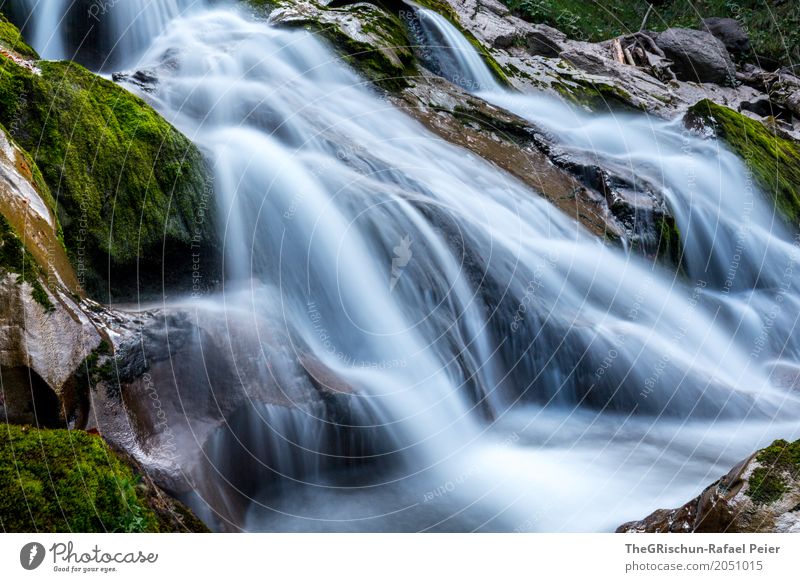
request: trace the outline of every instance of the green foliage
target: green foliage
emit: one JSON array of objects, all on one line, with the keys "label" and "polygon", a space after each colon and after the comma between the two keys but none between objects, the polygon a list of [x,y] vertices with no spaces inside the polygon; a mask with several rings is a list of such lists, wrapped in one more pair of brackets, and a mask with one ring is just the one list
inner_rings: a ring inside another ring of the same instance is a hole
[{"label": "green foliage", "polygon": [[25,248],[21,239],[14,231],[6,219],[0,214],[0,270],[17,274],[17,283],[28,282],[32,287],[32,298],[49,312],[55,309],[51,302],[41,283],[42,272],[40,267],[32,256]]},{"label": "green foliage", "polygon": [[571,38],[594,41],[603,40],[633,30],[637,30],[647,8],[647,2],[614,0],[602,2],[579,0],[505,0],[507,5],[518,12],[522,17],[537,23],[543,23],[561,30]]},{"label": "green foliage", "polygon": [[[790,64],[800,62],[800,11],[792,0],[777,0],[770,2],[759,0],[667,0],[655,3],[647,22],[647,29],[662,30],[671,27],[687,27],[700,28],[702,17],[727,17],[737,19],[750,36],[752,47],[756,54],[781,63]],[[604,40],[639,29],[650,2],[641,0],[504,0],[506,4],[523,17],[534,22],[547,24],[561,30],[573,38],[594,41]]]},{"label": "green foliage", "polygon": [[[114,264],[131,264],[140,256],[175,242],[190,244],[193,235],[195,207],[204,195],[205,169],[201,155],[194,145],[162,118],[144,101],[76,64],[67,62],[40,62],[41,77],[5,58],[0,58],[0,123],[11,129],[14,139],[32,155],[52,193],[57,197],[65,244],[75,265],[80,255],[79,275],[85,274],[87,287],[101,288],[108,259]],[[212,224],[206,220],[203,235],[211,234]]]},{"label": "green foliage", "polygon": [[762,450],[755,456],[760,465],[753,472],[749,480],[749,487],[746,493],[755,503],[768,504],[779,500],[788,489],[788,479],[797,480],[800,476],[800,440],[790,443],[784,440],[776,440],[768,447]]},{"label": "green foliage", "polygon": [[12,24],[8,20],[3,14],[0,14],[0,45],[16,53],[25,58],[38,60],[39,56],[34,49],[25,43],[18,29]]},{"label": "green foliage", "polygon": [[726,142],[744,161],[763,190],[774,199],[776,205],[789,221],[796,222],[800,221],[800,192],[797,187],[800,182],[800,146],[795,142],[780,137],[759,122],[709,100],[703,100],[689,109],[689,119],[698,119],[713,126],[718,136]]},{"label": "green foliage", "polygon": [[138,479],[131,468],[121,462],[101,438],[81,431],[47,430],[7,425],[0,428],[0,529],[9,532],[129,532],[158,531],[158,518],[140,495],[137,487]]}]

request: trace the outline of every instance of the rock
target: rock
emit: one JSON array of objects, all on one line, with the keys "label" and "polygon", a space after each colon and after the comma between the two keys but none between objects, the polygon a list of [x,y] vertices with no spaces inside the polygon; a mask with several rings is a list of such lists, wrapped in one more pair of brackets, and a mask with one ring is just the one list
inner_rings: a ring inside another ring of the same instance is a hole
[{"label": "rock", "polygon": [[88,406],[84,394],[74,388],[73,376],[84,361],[101,342],[101,336],[79,302],[80,284],[59,238],[55,204],[35,162],[0,128],[0,280],[0,373],[4,382],[0,400],[0,415],[9,421],[52,427],[81,424]]},{"label": "rock", "polygon": [[740,533],[761,532],[800,533],[800,441],[789,443],[783,440],[777,440],[771,445],[739,463],[730,472],[708,487],[698,496],[677,509],[660,509],[643,519],[626,523],[617,528],[617,533]]},{"label": "rock", "polygon": [[[346,425],[353,424],[349,411],[355,390],[323,363],[311,357],[304,343],[282,331],[280,315],[255,314],[247,309],[219,309],[216,301],[131,313],[100,309],[96,322],[104,322],[113,341],[114,356],[108,366],[113,372],[91,385],[92,410],[87,430],[97,430],[114,448],[125,451],[144,467],[157,486],[179,496],[196,509],[214,508],[200,517],[217,528],[226,529],[230,523],[242,523],[250,499],[240,499],[220,475],[217,466],[231,460],[214,456],[227,449],[216,446],[221,442],[236,444],[236,434],[252,434],[254,443],[269,447],[269,427],[264,427],[262,414],[274,414],[277,418],[314,419],[320,429],[330,426],[338,419]],[[233,472],[264,470],[244,450]],[[343,450],[345,457],[354,452]]]},{"label": "rock", "polygon": [[528,52],[533,55],[539,55],[547,57],[557,57],[566,47],[567,37],[558,30],[543,24],[539,24],[531,27],[524,38]]},{"label": "rock", "polygon": [[717,83],[721,85],[731,85],[735,77],[735,67],[723,43],[709,32],[689,29],[671,28],[663,32],[654,34],[654,39],[657,45],[673,63],[673,70],[679,79],[687,81]]},{"label": "rock", "polygon": [[155,72],[146,70],[138,70],[132,73],[120,72],[116,72],[112,74],[112,78],[115,83],[128,83],[147,93],[152,93],[157,89],[158,81],[158,77]]},{"label": "rock", "polygon": [[414,57],[403,25],[400,18],[373,4],[366,2],[357,2],[340,7],[328,6],[314,0],[297,0],[283,5],[269,13],[269,19],[272,24],[290,27],[300,26],[313,29],[329,41],[338,49],[344,60],[353,65],[384,89],[399,90],[406,86],[406,77],[414,74]]},{"label": "rock", "polygon": [[[0,84],[0,121],[20,148],[35,153],[35,161],[46,184],[58,200],[59,219],[67,252],[78,258],[75,267],[83,289],[106,302],[138,297],[140,293],[160,296],[165,288],[191,281],[192,267],[187,258],[198,245],[208,259],[205,274],[210,282],[219,273],[209,257],[216,256],[217,229],[211,210],[215,207],[207,168],[201,151],[138,96],[72,62],[39,61],[39,73],[20,66],[0,54],[4,82]],[[200,208],[209,209],[204,220],[197,220]],[[139,271],[139,261],[147,262],[152,269]]]},{"label": "rock", "polygon": [[770,196],[788,221],[795,223],[800,217],[800,195],[796,186],[800,181],[800,144],[780,134],[777,127],[768,127],[756,120],[706,99],[699,102],[691,107],[684,118],[684,125],[702,135],[714,135],[725,141],[732,150],[740,156],[751,171],[756,181],[766,195]]},{"label": "rock", "polygon": [[443,139],[456,144],[495,164],[520,180],[600,237],[619,239],[625,235],[624,228],[609,210],[603,196],[554,163],[549,156],[546,137],[527,121],[487,103],[440,78],[426,75],[417,79],[413,85],[402,92],[400,98],[394,100],[397,105]]},{"label": "rock", "polygon": [[736,19],[728,18],[711,17],[703,19],[702,23],[708,32],[712,34],[723,43],[728,52],[738,57],[743,56],[751,51],[750,41],[747,33]]},{"label": "rock", "polygon": [[73,298],[59,291],[44,290],[53,306],[48,310],[32,297],[30,283],[17,283],[15,274],[5,274],[0,279],[0,367],[4,382],[5,402],[0,409],[4,409],[10,421],[34,424],[38,415],[43,426],[64,426],[82,416],[80,409],[85,403],[79,402],[82,395],[74,393],[70,381],[81,364],[101,342],[101,335]]}]

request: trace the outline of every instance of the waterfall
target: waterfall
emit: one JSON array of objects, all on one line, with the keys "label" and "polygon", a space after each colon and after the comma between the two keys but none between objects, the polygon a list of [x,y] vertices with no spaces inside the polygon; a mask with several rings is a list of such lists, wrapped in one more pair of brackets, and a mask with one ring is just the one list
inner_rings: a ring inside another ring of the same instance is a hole
[{"label": "waterfall", "polygon": [[107,10],[110,21],[110,29],[108,33],[113,40],[113,51],[122,58],[130,59],[132,56],[139,55],[150,45],[151,40],[161,34],[172,20],[181,14],[191,9],[204,7],[205,0],[146,0],[140,1],[122,0],[113,3]]},{"label": "waterfall", "polygon": [[[480,96],[552,129],[568,148],[637,175],[668,197],[685,240],[688,281],[602,243],[528,187],[471,153],[444,142],[372,92],[313,35],[303,30],[279,30],[231,7],[205,7],[172,19],[141,55],[132,54],[125,66],[146,68],[160,78],[156,91],[146,98],[206,152],[212,168],[224,242],[226,279],[219,295],[206,299],[220,311],[253,311],[252,322],[269,321],[291,340],[286,361],[309,355],[352,391],[348,419],[341,423],[316,406],[254,405],[241,412],[203,446],[210,464],[194,507],[205,515],[226,505],[244,503],[234,527],[251,530],[606,530],[658,507],[679,505],[763,441],[797,434],[798,397],[770,380],[777,360],[793,366],[799,355],[789,322],[775,319],[768,329],[763,316],[794,254],[789,233],[772,225],[767,205],[736,182],[746,174],[738,159],[663,122],[584,114],[540,96],[511,95],[498,86],[470,44],[444,18],[422,11],[441,72]],[[752,199],[746,255],[726,292],[728,247],[741,220],[736,205]],[[796,310],[797,298],[792,277],[781,308]],[[130,2],[115,30],[129,30],[125,23],[143,3]],[[684,184],[690,158],[697,176],[691,187]],[[765,329],[771,335],[757,357],[752,354]],[[353,430],[343,438],[331,424]],[[718,248],[713,229],[724,233]]]},{"label": "waterfall", "polygon": [[22,27],[30,40],[30,44],[44,60],[60,60],[68,57],[66,45],[64,38],[65,22],[72,0],[23,0],[23,7],[28,16],[24,19],[30,27]]},{"label": "waterfall", "polygon": [[26,36],[31,45],[44,60],[76,60],[89,66],[105,69],[112,68],[141,54],[149,45],[152,39],[162,33],[170,22],[180,15],[203,7],[206,0],[7,0],[10,15]]},{"label": "waterfall", "polygon": [[[504,90],[497,81],[487,84],[489,69],[472,46],[447,19],[430,10],[419,8],[417,13],[426,44],[436,60],[460,63],[452,81],[460,85],[481,87],[472,91],[484,99],[531,121],[554,137],[558,144],[578,160],[587,160],[624,179],[642,193],[653,191],[663,195],[676,219],[683,246],[683,262],[691,280],[702,285],[704,299],[716,309],[719,317],[734,324],[730,333],[746,339],[755,360],[775,362],[762,353],[760,346],[767,329],[772,354],[779,355],[785,365],[793,366],[800,353],[792,317],[772,322],[776,303],[786,305],[786,312],[795,312],[798,306],[798,282],[792,268],[798,259],[798,240],[777,215],[772,201],[756,188],[752,175],[741,160],[716,141],[700,139],[682,127],[680,120],[669,122],[642,115],[586,113],[558,100],[538,95],[524,95]],[[443,37],[450,44],[436,44]],[[463,56],[471,50],[472,58]]]}]

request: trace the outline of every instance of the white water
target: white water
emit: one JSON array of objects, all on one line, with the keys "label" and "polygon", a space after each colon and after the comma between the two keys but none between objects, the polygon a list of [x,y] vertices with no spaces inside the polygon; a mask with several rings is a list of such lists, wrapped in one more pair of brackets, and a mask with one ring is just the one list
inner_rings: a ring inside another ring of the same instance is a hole
[{"label": "white water", "polygon": [[29,43],[39,54],[44,60],[59,60],[67,57],[66,44],[64,39],[65,23],[67,12],[72,4],[72,0],[23,0],[24,8],[30,15],[29,25],[32,30],[26,32],[29,36]]},{"label": "white water", "polygon": [[[165,31],[171,21],[180,15],[189,12],[196,7],[202,8],[205,4],[205,0],[117,0],[106,9],[107,17],[111,19],[111,29],[113,30],[114,50],[128,60],[139,55],[148,48],[151,40]],[[105,19],[106,14],[100,16]]]},{"label": "white water", "polygon": [[[81,49],[90,48],[83,45],[94,42],[103,45],[94,48],[108,51],[106,63],[129,62],[140,55],[149,45],[152,39],[162,33],[174,18],[189,13],[196,7],[203,8],[206,0],[18,0],[21,15],[24,20],[20,24],[30,44],[44,60],[63,60],[75,58]],[[70,19],[76,19],[85,24],[89,32],[85,38],[68,38]],[[102,33],[95,35],[90,34],[96,29]]]},{"label": "white water", "polygon": [[[722,293],[732,231],[741,223],[735,206],[748,196],[736,178],[745,175],[737,159],[658,121],[585,115],[541,97],[509,95],[497,88],[481,94],[552,129],[569,147],[594,153],[605,163],[628,168],[667,191],[687,240],[690,284],[601,243],[520,183],[469,153],[442,142],[374,94],[321,43],[306,32],[278,30],[229,8],[206,9],[173,21],[130,68],[160,70],[154,105],[210,155],[225,232],[226,291],[213,300],[221,311],[250,309],[262,315],[260,304],[272,304],[272,325],[287,329],[297,352],[311,353],[359,392],[351,413],[391,455],[393,462],[362,466],[330,463],[323,411],[299,407],[297,413],[254,406],[232,430],[238,434],[208,443],[211,460],[240,463],[234,440],[255,458],[237,468],[246,474],[264,465],[287,478],[288,491],[250,482],[251,509],[235,527],[256,530],[605,530],[660,507],[680,505],[752,450],[774,437],[793,438],[798,402],[788,389],[769,381],[774,360],[797,362],[797,346],[791,338],[797,302],[792,271],[787,289],[776,299],[793,257],[789,234],[771,223],[769,210],[754,191],[749,234],[734,285]],[[459,44],[454,62],[467,87],[487,87],[475,55]],[[689,157],[697,175],[693,188],[681,187]],[[432,18],[448,42],[461,43],[459,35]],[[762,314],[775,304],[780,312],[768,326]],[[753,356],[758,339],[765,333],[771,342]]]}]

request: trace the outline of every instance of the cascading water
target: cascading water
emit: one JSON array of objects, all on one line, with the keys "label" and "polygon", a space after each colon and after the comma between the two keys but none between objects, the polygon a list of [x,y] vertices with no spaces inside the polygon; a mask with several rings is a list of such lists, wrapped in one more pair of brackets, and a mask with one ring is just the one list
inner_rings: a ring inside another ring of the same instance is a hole
[{"label": "cascading water", "polygon": [[141,54],[149,45],[152,39],[162,33],[173,19],[198,7],[203,8],[206,0],[24,0],[5,0],[4,4],[9,4],[10,14],[28,39],[31,45],[45,60],[74,60],[102,69],[107,69]]},{"label": "cascading water", "polygon": [[67,58],[66,45],[64,38],[64,22],[72,2],[71,0],[23,0],[24,9],[27,14],[26,25],[21,28],[29,35],[31,45],[43,59],[56,60]]},{"label": "cascading water", "polygon": [[[731,336],[746,338],[754,366],[760,366],[772,356],[793,367],[800,353],[792,317],[773,322],[775,305],[783,305],[782,313],[795,313],[798,306],[798,284],[792,268],[798,259],[798,237],[792,235],[770,202],[756,188],[753,177],[739,159],[715,141],[701,140],[684,129],[680,123],[627,114],[605,115],[590,114],[571,107],[560,101],[542,96],[528,96],[504,90],[496,80],[486,81],[491,72],[470,44],[447,19],[430,10],[419,8],[417,12],[425,43],[435,54],[434,58],[457,64],[453,81],[466,87],[486,100],[531,121],[554,136],[561,146],[578,159],[586,159],[624,178],[641,192],[654,191],[661,193],[676,216],[683,244],[683,263],[691,280],[702,285],[704,299],[730,327]],[[763,350],[764,330],[769,330],[769,347]],[[437,44],[443,37],[446,44]]]},{"label": "cascading water", "polygon": [[[771,382],[769,359],[794,363],[798,355],[788,322],[775,320],[768,336],[780,342],[752,355],[765,324],[760,315],[781,288],[784,310],[797,304],[794,278],[779,288],[794,257],[789,234],[772,224],[767,206],[736,183],[745,173],[736,158],[659,121],[585,115],[543,98],[507,94],[489,81],[476,53],[444,19],[426,15],[426,25],[434,28],[443,73],[490,100],[553,129],[568,147],[636,173],[668,196],[684,235],[690,284],[601,243],[535,193],[478,157],[443,142],[374,94],[308,32],[279,30],[230,8],[206,8],[174,20],[141,57],[125,65],[154,71],[160,79],[152,103],[209,154],[224,232],[227,281],[222,294],[205,300],[203,309],[252,311],[259,338],[280,327],[291,340],[290,354],[313,359],[354,392],[344,435],[330,428],[334,420],[316,406],[252,405],[206,444],[209,487],[234,485],[250,503],[235,526],[251,530],[606,530],[658,507],[680,504],[754,448],[775,436],[790,438],[798,431],[783,419],[800,409],[796,396]],[[739,270],[726,290],[728,239],[740,224],[733,202],[753,201]],[[267,487],[265,474],[280,475],[286,488]],[[688,156],[697,172],[693,186],[685,185]],[[193,504],[218,504],[205,492]],[[256,345],[242,359],[267,349]],[[718,248],[713,228],[724,233]]]}]

